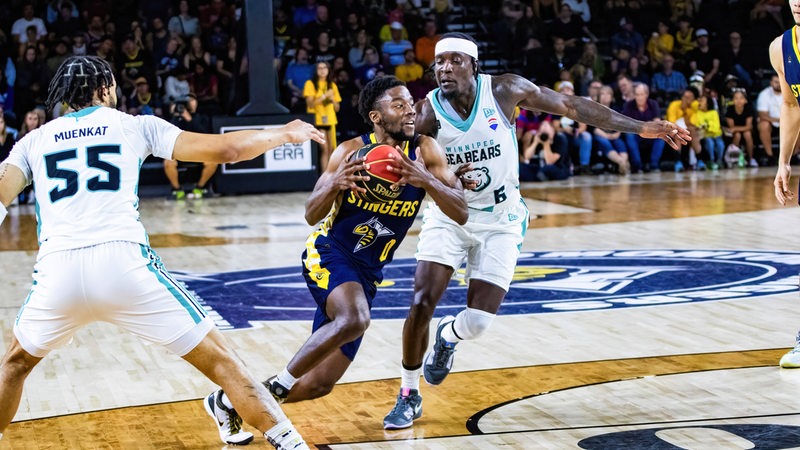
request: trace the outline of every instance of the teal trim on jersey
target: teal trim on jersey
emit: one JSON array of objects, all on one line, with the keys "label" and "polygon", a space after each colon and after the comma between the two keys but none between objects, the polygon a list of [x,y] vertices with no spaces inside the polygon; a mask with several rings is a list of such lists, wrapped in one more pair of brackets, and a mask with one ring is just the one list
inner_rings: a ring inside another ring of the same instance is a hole
[{"label": "teal trim on jersey", "polygon": [[484,212],[493,212],[494,208],[494,206],[487,206],[489,207],[481,208],[476,208],[469,207],[467,208],[471,209]]},{"label": "teal trim on jersey", "polygon": [[[133,205],[136,210],[138,211],[140,200],[138,193],[138,189],[140,181],[141,174],[141,170],[143,163],[143,161],[140,157],[138,160],[138,165],[139,169],[137,172],[136,183],[134,189],[134,194],[137,198]],[[140,217],[136,220],[140,221]]]},{"label": "teal trim on jersey", "polygon": [[41,233],[41,224],[42,222],[40,212],[40,208],[38,202],[35,202],[35,213],[37,225],[36,227],[37,239],[39,245],[40,247],[42,243],[40,239]]},{"label": "teal trim on jersey", "polygon": [[460,119],[460,117],[453,117],[446,113],[439,100],[438,95],[440,88],[437,88],[432,96],[433,100],[433,107],[440,116],[444,118],[457,129],[463,132],[467,132],[471,127],[476,116],[480,102],[480,96],[482,84],[482,77],[478,75],[476,91],[476,98],[474,102],[472,110],[468,118],[465,120]]},{"label": "teal trim on jersey", "polygon": [[[31,296],[32,296],[34,287],[37,285],[37,281],[34,279],[32,286],[18,313],[15,320],[15,324],[17,325],[19,324],[19,320],[24,309],[27,304],[30,300]],[[39,272],[36,270],[34,270],[34,275]]]},{"label": "teal trim on jersey", "polygon": [[[523,240],[526,235],[530,218],[530,214],[526,204],[525,203],[523,198],[520,198],[520,202],[525,209],[526,213],[525,220],[521,223],[522,229],[522,233],[521,233]],[[518,251],[521,251],[522,246],[521,242],[517,247],[518,247]]]},{"label": "teal trim on jersey", "polygon": [[89,107],[64,115],[64,117],[72,117],[77,119],[78,118],[86,116],[90,114],[103,106],[93,106]]},{"label": "teal trim on jersey", "polygon": [[150,256],[150,252],[148,248],[140,244],[140,247],[143,257],[149,261],[147,267],[156,277],[161,284],[166,287],[173,296],[186,310],[192,318],[195,324],[197,324],[201,322],[203,318],[196,310],[197,306],[175,285],[173,281],[166,277],[156,266],[157,261],[155,261]]}]

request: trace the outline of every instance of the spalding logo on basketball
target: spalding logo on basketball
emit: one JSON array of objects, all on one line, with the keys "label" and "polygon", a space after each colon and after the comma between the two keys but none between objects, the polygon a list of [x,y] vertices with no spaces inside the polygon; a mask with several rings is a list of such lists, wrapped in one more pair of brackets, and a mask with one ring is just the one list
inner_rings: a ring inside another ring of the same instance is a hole
[{"label": "spalding logo on basketball", "polygon": [[[389,171],[386,167],[397,161],[399,161],[402,157],[397,149],[389,145],[383,144],[370,144],[361,148],[353,154],[352,158],[366,158],[365,163],[369,168],[358,172],[357,175],[369,176],[369,180],[356,182],[358,186],[366,189],[366,193],[360,194],[366,201],[376,203],[382,203],[391,201],[397,198],[402,192],[402,186],[392,190],[392,185],[400,179],[399,174]],[[396,155],[397,160],[390,158],[390,154]]]}]

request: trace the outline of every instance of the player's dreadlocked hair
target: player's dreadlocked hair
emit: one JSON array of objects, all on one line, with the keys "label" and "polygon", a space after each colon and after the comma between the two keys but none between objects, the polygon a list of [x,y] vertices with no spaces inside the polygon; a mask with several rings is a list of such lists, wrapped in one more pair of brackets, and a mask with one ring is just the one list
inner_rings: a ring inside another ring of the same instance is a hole
[{"label": "player's dreadlocked hair", "polygon": [[378,98],[382,96],[388,90],[397,86],[405,86],[406,84],[394,76],[379,76],[367,83],[359,95],[358,104],[358,110],[363,119],[367,124],[372,125],[369,115],[370,111],[376,110],[375,105]]},{"label": "player's dreadlocked hair", "polygon": [[49,91],[46,103],[47,109],[51,110],[58,104],[64,102],[74,109],[78,110],[92,104],[96,91],[101,88],[108,88],[113,84],[114,80],[112,69],[108,62],[96,56],[71,56],[64,60],[56,72],[49,86]]}]

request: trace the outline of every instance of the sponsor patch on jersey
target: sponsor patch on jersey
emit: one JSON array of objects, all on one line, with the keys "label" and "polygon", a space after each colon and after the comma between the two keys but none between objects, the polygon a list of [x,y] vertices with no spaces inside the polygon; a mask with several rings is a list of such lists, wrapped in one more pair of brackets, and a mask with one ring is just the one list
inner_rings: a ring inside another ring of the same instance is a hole
[{"label": "sponsor patch on jersey", "polygon": [[492,117],[488,119],[488,124],[489,126],[493,131],[497,129],[498,125],[498,122],[496,118],[494,117]]},{"label": "sponsor patch on jersey", "polygon": [[[498,314],[528,314],[654,306],[668,304],[745,299],[798,291],[798,271],[800,267],[800,253],[763,251],[710,250],[579,250],[575,251],[531,252],[520,254],[511,287]],[[174,271],[175,277],[193,291],[222,328],[247,328],[255,321],[284,320],[312,320],[316,305],[307,290],[299,265],[294,266],[233,272],[203,274]],[[405,318],[412,292],[416,261],[408,258],[394,261],[384,268],[384,281],[380,284],[372,312],[374,319]],[[437,315],[449,314],[463,308],[467,287],[463,267],[455,274],[437,309]]]}]

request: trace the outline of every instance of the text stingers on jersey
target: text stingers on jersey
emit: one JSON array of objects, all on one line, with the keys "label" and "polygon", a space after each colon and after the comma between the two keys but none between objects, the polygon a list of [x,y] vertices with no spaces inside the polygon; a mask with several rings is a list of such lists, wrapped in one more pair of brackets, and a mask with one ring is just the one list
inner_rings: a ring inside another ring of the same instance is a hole
[{"label": "text stingers on jersey", "polygon": [[398,217],[413,217],[417,212],[420,203],[417,199],[412,201],[406,200],[395,200],[383,203],[375,203],[367,202],[359,198],[351,191],[347,198],[347,202],[366,211]]}]

